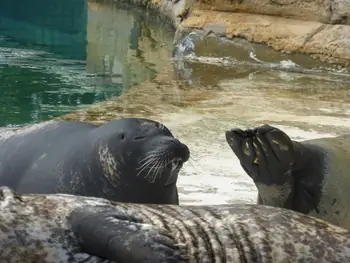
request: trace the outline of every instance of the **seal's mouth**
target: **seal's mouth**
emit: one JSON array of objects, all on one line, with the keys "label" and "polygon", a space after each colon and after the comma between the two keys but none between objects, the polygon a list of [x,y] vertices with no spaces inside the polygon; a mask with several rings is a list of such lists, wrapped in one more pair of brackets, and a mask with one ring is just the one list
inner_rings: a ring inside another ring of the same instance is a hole
[{"label": "seal's mouth", "polygon": [[184,161],[182,158],[178,157],[172,160],[170,164],[170,168],[172,172],[177,172],[183,167]]},{"label": "seal's mouth", "polygon": [[189,161],[190,153],[189,148],[178,140],[174,139],[173,141],[172,139],[172,145],[173,149],[172,150],[173,154],[173,158],[168,163],[167,168],[169,169],[170,173],[169,177],[168,178],[165,183],[164,187],[166,187],[172,185],[176,182],[178,178],[178,174],[182,168],[185,162]]},{"label": "seal's mouth", "polygon": [[170,175],[164,186],[165,187],[175,184],[178,178],[178,174],[181,169],[182,168],[184,163],[183,159],[179,157],[176,157],[172,159],[170,163],[169,163],[167,168],[171,171]]},{"label": "seal's mouth", "polygon": [[145,158],[140,161],[140,166],[138,169],[138,176],[142,174],[146,180],[147,180],[151,183],[156,183],[157,185],[166,187],[176,183],[178,176],[179,172],[183,166],[183,164],[189,160],[190,152],[188,147],[175,138],[171,137],[170,139],[166,138],[155,148],[148,152]]},{"label": "seal's mouth", "polygon": [[180,172],[179,171],[183,166],[183,164],[189,160],[190,154],[189,148],[178,140],[174,139],[175,140],[171,140],[169,145],[167,146],[169,155],[170,159],[167,163],[167,167],[171,173],[171,174],[176,173]]}]

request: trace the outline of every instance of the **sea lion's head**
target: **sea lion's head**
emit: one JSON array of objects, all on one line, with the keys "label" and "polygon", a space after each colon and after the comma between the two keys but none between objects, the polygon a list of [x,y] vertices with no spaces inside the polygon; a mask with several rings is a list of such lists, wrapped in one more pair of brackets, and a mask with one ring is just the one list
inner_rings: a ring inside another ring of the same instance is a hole
[{"label": "sea lion's head", "polygon": [[[126,118],[114,121],[105,124],[98,129],[109,131],[109,135],[102,141],[103,143],[99,151],[101,162],[107,173],[117,177],[122,185],[131,188],[137,187],[145,189],[153,189],[157,192],[156,187],[176,187],[178,175],[184,163],[188,161],[190,154],[189,148],[186,145],[175,138],[167,127],[160,123],[152,120],[139,118]],[[108,158],[108,155],[114,158]]]}]

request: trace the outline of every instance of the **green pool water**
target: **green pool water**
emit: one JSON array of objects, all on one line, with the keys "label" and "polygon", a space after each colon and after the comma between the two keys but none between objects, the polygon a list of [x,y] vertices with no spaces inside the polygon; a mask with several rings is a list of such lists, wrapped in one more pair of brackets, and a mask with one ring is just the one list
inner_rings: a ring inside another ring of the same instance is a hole
[{"label": "green pool water", "polygon": [[[38,122],[62,115],[121,94],[127,89],[132,87],[143,81],[152,78],[169,62],[166,57],[170,56],[174,30],[158,17],[136,10],[130,11],[111,2],[105,1],[85,1],[81,0],[63,1],[54,0],[47,2],[40,0],[33,0],[29,6],[28,1],[23,1],[23,5],[0,4],[0,126],[19,125]],[[162,54],[158,57],[153,58],[155,54]]]}]

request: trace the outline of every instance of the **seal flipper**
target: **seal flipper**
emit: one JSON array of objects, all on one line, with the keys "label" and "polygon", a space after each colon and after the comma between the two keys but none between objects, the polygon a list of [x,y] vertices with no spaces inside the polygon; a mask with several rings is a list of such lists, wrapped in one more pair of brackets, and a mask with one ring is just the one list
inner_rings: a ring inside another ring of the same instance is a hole
[{"label": "seal flipper", "polygon": [[170,263],[183,263],[187,262],[181,249],[176,243],[172,236],[153,225],[144,223],[135,216],[129,214],[123,210],[117,207],[107,207],[86,206],[75,209],[69,216],[68,220],[74,233],[78,239],[83,251],[90,254],[119,263],[142,263],[155,263],[159,262]]}]

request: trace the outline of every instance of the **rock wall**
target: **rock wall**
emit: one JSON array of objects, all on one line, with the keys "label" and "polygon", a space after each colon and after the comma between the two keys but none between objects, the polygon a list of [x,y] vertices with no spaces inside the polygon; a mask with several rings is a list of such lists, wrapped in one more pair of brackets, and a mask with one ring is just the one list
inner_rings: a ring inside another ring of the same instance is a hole
[{"label": "rock wall", "polygon": [[291,53],[295,52],[307,54],[322,61],[341,65],[350,68],[350,1],[346,0],[131,0],[132,2],[157,9],[170,18],[177,29],[177,32],[174,43],[178,43],[184,36],[185,31],[187,35],[194,29],[200,29],[207,33],[230,38],[243,38],[255,43],[261,43],[270,46],[276,50]]},{"label": "rock wall", "polygon": [[[279,51],[305,53],[328,62],[341,64],[346,66],[350,66],[350,26],[346,25],[335,25],[325,24],[314,21],[307,21],[297,20],[274,16],[240,13],[231,13],[206,10],[194,9],[189,17],[181,23],[183,28],[200,28],[213,33],[217,34],[213,28],[219,28],[218,25],[225,28],[224,33],[228,38],[242,37],[252,42],[266,44]],[[221,28],[219,33],[220,35],[222,31]]]},{"label": "rock wall", "polygon": [[199,0],[198,2],[201,6],[201,8],[211,10],[231,12],[240,12],[252,14],[260,14],[284,17],[285,18],[290,18],[309,21],[317,21],[330,24],[349,24],[350,22],[349,18],[350,12],[350,1],[342,0]]}]

